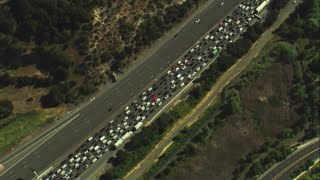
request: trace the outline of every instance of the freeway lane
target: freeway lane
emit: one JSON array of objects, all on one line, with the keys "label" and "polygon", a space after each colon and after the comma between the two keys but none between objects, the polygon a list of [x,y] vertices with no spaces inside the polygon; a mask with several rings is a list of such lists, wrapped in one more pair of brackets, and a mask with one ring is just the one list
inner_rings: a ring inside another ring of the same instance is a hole
[{"label": "freeway lane", "polygon": [[297,168],[305,163],[309,160],[317,159],[320,155],[320,142],[318,138],[318,140],[310,144],[297,152],[290,156],[272,169],[259,178],[259,180],[280,180],[291,179],[290,176],[293,171]]},{"label": "freeway lane", "polygon": [[[199,15],[181,29],[179,37],[171,39],[154,54],[116,83],[111,86],[100,93],[93,102],[79,111],[79,116],[69,123],[63,129],[33,151],[24,158],[19,159],[16,164],[10,161],[4,164],[6,172],[0,177],[0,179],[16,179],[20,177],[26,179],[30,179],[35,176],[33,171],[40,172],[50,167],[53,162],[73,147],[78,145],[80,141],[85,139],[99,126],[103,123],[105,124],[109,121],[116,115],[115,111],[118,109],[122,110],[124,106],[132,100],[134,95],[140,94],[145,87],[149,84],[184,52],[232,9],[239,2],[232,0],[226,1],[223,7],[218,6],[223,0],[217,0],[212,3]],[[201,22],[195,25],[194,21],[201,17]],[[113,111],[107,112],[111,106]],[[16,165],[11,168],[10,165]]]}]

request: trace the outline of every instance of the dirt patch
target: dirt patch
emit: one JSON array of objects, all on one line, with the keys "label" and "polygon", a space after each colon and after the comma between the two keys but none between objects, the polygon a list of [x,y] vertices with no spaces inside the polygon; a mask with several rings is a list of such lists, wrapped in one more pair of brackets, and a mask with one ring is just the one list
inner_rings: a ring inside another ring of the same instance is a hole
[{"label": "dirt patch", "polygon": [[296,108],[291,106],[291,100],[289,96],[290,90],[293,86],[293,73],[292,66],[276,63],[260,78],[249,87],[240,91],[242,105],[243,109],[242,113],[230,117],[227,121],[225,126],[217,130],[211,140],[201,151],[198,155],[187,160],[179,167],[168,175],[167,179],[228,179],[232,179],[232,173],[239,160],[246,154],[259,148],[264,142],[264,137],[273,137],[279,134],[283,129],[292,125],[297,120],[297,115],[294,110]]},{"label": "dirt patch", "polygon": [[230,119],[230,123],[227,123],[225,127],[218,129],[214,134],[213,138],[197,156],[187,161],[187,163],[175,173],[171,176],[169,176],[169,179],[203,179],[201,180],[209,179],[232,179],[232,174],[233,168],[244,154],[245,154],[251,150],[257,149],[263,142],[263,138],[260,132],[255,128],[255,124],[251,118],[251,112],[246,112]]},{"label": "dirt patch", "polygon": [[258,120],[262,133],[268,136],[275,137],[283,128],[291,126],[296,120],[297,115],[294,110],[296,108],[291,106],[291,100],[289,96],[290,90],[293,86],[293,70],[291,65],[287,65],[276,63],[264,76],[256,81],[254,86],[250,87],[241,91],[240,93],[243,106],[254,114],[254,118]]},{"label": "dirt patch", "polygon": [[12,102],[14,106],[13,113],[25,113],[30,111],[42,109],[40,104],[39,101],[41,97],[42,96],[46,94],[48,90],[41,88],[39,88],[35,89],[31,87],[17,88],[12,87],[8,86],[10,87],[3,88],[0,93],[0,100],[4,99],[8,99]]}]

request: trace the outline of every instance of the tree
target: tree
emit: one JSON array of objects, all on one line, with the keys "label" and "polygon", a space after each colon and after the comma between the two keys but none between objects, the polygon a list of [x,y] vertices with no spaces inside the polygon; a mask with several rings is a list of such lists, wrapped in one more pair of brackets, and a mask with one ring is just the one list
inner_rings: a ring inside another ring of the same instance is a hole
[{"label": "tree", "polygon": [[256,162],[255,162],[251,167],[248,172],[248,176],[251,177],[253,177],[255,175],[259,175],[262,171],[263,173],[264,169],[260,162],[260,161]]},{"label": "tree", "polygon": [[219,70],[223,72],[224,71],[230,67],[235,63],[236,58],[229,54],[225,51],[223,51],[219,57],[218,56],[217,62],[219,69]]},{"label": "tree", "polygon": [[226,93],[228,94],[227,96],[225,104],[223,108],[223,114],[227,115],[231,115],[235,113],[240,112],[242,110],[241,106],[241,102],[239,93],[236,89],[232,89],[228,92]]},{"label": "tree", "polygon": [[15,31],[16,25],[14,20],[11,16],[10,17],[8,12],[6,13],[2,11],[4,10],[0,9],[0,33],[3,33],[9,35],[13,34]]},{"label": "tree", "polygon": [[12,102],[8,100],[1,100],[0,103],[0,119],[8,117],[11,113],[14,107],[13,106]]},{"label": "tree", "polygon": [[96,90],[96,88],[93,84],[86,81],[87,82],[85,82],[81,85],[79,89],[80,93],[84,95],[88,95],[92,93]]},{"label": "tree", "polygon": [[65,102],[65,93],[67,92],[63,92],[56,86],[55,86],[50,89],[49,93],[41,97],[40,102],[43,108],[49,108],[56,107],[64,102]]}]

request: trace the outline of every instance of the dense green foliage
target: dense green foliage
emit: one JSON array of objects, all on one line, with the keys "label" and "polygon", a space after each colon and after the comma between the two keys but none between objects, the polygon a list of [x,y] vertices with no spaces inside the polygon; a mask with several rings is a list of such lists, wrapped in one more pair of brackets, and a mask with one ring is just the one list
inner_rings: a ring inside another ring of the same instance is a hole
[{"label": "dense green foliage", "polygon": [[10,115],[13,109],[13,105],[10,101],[6,100],[1,100],[0,103],[0,119],[7,117]]},{"label": "dense green foliage", "polygon": [[85,22],[89,22],[90,17],[87,11],[83,8],[78,5],[78,2],[67,1],[63,0],[16,0],[7,2],[10,7],[10,12],[15,21],[11,21],[16,28],[15,32],[11,33],[17,35],[15,36],[21,40],[26,41],[34,40],[37,42],[42,44],[47,43],[64,43],[70,40],[71,35],[74,31],[79,29],[80,25]]}]

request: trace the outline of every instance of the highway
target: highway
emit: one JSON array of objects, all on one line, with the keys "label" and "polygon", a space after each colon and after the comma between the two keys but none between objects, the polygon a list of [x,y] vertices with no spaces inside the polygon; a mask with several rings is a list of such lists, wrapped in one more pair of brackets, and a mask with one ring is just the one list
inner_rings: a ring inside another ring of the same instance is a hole
[{"label": "highway", "polygon": [[[19,178],[28,179],[34,178],[36,174],[45,170],[57,163],[60,157],[68,155],[70,151],[94,133],[104,126],[129,104],[135,97],[143,92],[151,83],[155,82],[161,73],[165,72],[174,61],[187,50],[221,19],[236,6],[240,2],[232,0],[226,1],[224,6],[220,7],[221,0],[217,0],[212,3],[203,11],[197,15],[179,31],[180,35],[176,38],[170,39],[152,55],[145,60],[138,66],[127,74],[117,82],[110,86],[101,90],[94,100],[84,105],[73,115],[65,121],[61,123],[55,131],[49,131],[39,138],[37,142],[31,144],[27,150],[22,149],[4,159],[0,162],[4,168],[1,172],[0,179],[10,180]],[[201,17],[201,22],[195,25],[194,21]],[[110,107],[113,110],[109,111]]]},{"label": "highway", "polygon": [[273,167],[260,177],[259,180],[284,180],[291,179],[290,176],[298,167],[304,164],[309,160],[313,160],[320,157],[320,144],[319,137],[317,140],[300,149],[299,149],[286,159]]}]

